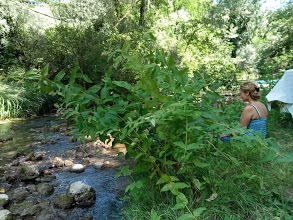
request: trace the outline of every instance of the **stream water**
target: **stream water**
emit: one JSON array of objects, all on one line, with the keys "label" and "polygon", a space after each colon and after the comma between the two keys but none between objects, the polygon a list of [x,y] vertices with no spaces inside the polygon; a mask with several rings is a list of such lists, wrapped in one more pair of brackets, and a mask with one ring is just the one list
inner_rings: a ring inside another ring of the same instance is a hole
[{"label": "stream water", "polygon": [[[5,171],[5,167],[14,159],[19,155],[26,154],[31,151],[46,151],[44,161],[54,157],[59,156],[63,153],[74,148],[78,143],[69,142],[69,138],[54,128],[66,122],[55,116],[44,116],[31,119],[0,122],[0,140],[2,140],[0,147],[0,177]],[[88,208],[79,208],[77,207],[60,211],[48,218],[56,220],[59,219],[92,219],[96,220],[121,219],[121,211],[122,201],[120,197],[121,188],[125,183],[125,179],[121,178],[115,178],[114,176],[117,172],[115,168],[99,169],[95,169],[91,166],[88,166],[83,173],[73,173],[65,170],[61,170],[55,173],[56,178],[52,183],[54,186],[54,193],[45,199],[49,201],[53,201],[54,196],[59,193],[66,193],[69,185],[74,182],[81,181],[94,188],[96,192],[96,201],[94,205]],[[43,129],[40,135],[39,129]],[[42,136],[42,140],[40,140],[39,136]],[[46,143],[41,142],[45,139]]]}]

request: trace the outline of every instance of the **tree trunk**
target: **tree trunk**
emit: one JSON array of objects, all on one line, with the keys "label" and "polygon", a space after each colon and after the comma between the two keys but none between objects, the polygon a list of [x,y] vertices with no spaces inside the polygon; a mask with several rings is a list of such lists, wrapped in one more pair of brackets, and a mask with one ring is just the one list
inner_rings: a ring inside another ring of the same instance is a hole
[{"label": "tree trunk", "polygon": [[146,0],[141,0],[140,14],[139,25],[142,27],[146,26],[145,25],[145,16],[146,4]]}]

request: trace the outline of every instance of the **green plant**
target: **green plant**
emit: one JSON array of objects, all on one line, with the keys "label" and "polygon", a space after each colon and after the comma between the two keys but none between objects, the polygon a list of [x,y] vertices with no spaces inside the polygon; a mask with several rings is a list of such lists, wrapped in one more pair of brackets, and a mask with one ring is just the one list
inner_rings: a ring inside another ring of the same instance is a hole
[{"label": "green plant", "polygon": [[[276,163],[293,161],[290,155],[283,155],[279,153],[278,145],[271,139],[264,140],[257,134],[253,137],[245,135],[246,129],[232,123],[236,117],[227,115],[229,111],[223,106],[218,109],[217,104],[221,98],[215,91],[222,85],[218,83],[210,84],[209,78],[202,78],[200,74],[195,74],[190,78],[187,69],[177,69],[173,57],[160,50],[150,51],[147,56],[140,58],[138,54],[129,52],[130,43],[126,43],[117,59],[125,62],[124,68],[136,71],[139,77],[135,85],[124,81],[115,81],[111,80],[112,69],[108,71],[103,81],[104,85],[93,85],[87,89],[84,82],[93,83],[87,76],[80,72],[78,65],[71,71],[69,77],[63,71],[56,75],[55,82],[40,80],[40,88],[45,87],[49,91],[53,89],[62,99],[61,107],[64,111],[66,117],[74,121],[75,135],[82,139],[89,134],[94,140],[98,135],[101,140],[105,134],[110,133],[121,143],[125,143],[127,148],[126,158],[133,158],[136,162],[134,167],[124,166],[117,175],[130,175],[133,181],[126,189],[127,193],[137,201],[141,200],[143,190],[148,190],[149,186],[153,186],[153,193],[158,193],[168,200],[162,200],[170,206],[178,219],[193,219],[204,216],[221,216],[225,211],[235,218],[243,218],[256,216],[257,208],[251,206],[259,203],[263,207],[269,207],[273,193],[274,184],[271,184],[269,172],[273,165],[271,161]],[[227,145],[218,140],[218,134],[224,132],[236,132],[238,136],[233,137],[231,143]],[[271,211],[273,216],[279,216],[276,212]],[[157,214],[152,214],[153,218],[157,218]]]},{"label": "green plant", "polygon": [[33,88],[26,87],[22,85],[14,83],[2,83],[0,80],[0,119],[13,118],[34,115],[32,114],[37,114],[41,111],[44,104],[52,101],[48,100],[48,96],[40,94],[40,93],[37,89]]}]

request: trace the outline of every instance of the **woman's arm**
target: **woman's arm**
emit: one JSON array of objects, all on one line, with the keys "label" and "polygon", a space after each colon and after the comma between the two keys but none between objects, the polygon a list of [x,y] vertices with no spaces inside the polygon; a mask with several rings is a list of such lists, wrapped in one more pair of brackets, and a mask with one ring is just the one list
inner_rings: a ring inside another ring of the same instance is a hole
[{"label": "woman's arm", "polygon": [[251,120],[253,115],[253,111],[255,111],[253,107],[249,105],[245,107],[242,114],[240,122],[241,123],[241,127],[247,127],[249,125],[250,121]]}]

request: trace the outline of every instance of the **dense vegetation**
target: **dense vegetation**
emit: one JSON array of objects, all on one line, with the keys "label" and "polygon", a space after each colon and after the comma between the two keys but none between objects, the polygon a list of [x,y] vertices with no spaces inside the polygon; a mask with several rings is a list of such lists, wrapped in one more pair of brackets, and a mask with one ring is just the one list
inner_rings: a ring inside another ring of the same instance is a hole
[{"label": "dense vegetation", "polygon": [[[220,94],[223,90],[236,91],[239,80],[260,77],[272,79],[293,66],[292,16],[293,4],[289,3],[276,11],[260,10],[261,2],[257,0],[225,0],[221,1],[203,0],[179,0],[169,1],[131,0],[33,1],[0,1],[0,61],[0,119],[27,116],[58,107],[69,120],[74,121],[75,137],[82,139],[87,135],[101,138],[110,132],[118,141],[126,144],[127,150],[125,157],[135,159],[135,167],[123,167],[117,175],[130,175],[133,181],[127,188],[125,200],[130,203],[125,209],[125,219],[232,219],[267,219],[280,218],[289,219],[293,216],[292,202],[288,196],[291,170],[285,163],[293,161],[289,149],[280,149],[274,138],[276,119],[282,117],[277,113],[271,113],[269,136],[265,141],[257,133],[254,137],[245,136],[245,129],[239,126],[239,118],[243,104],[236,101],[228,106]],[[218,135],[223,132],[239,134],[228,145],[218,141]],[[282,180],[284,187],[278,185]]]}]

